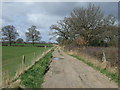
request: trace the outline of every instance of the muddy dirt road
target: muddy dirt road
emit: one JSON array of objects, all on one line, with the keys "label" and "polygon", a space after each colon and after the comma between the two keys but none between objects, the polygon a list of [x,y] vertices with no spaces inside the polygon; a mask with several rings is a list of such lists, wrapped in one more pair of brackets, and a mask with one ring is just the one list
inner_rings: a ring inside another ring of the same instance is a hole
[{"label": "muddy dirt road", "polygon": [[58,51],[58,49],[56,49],[53,54],[53,57],[57,57],[62,59],[57,60],[59,59],[52,60],[52,62],[50,66],[50,69],[46,74],[44,78],[44,82],[42,86],[44,88],[118,88],[118,85],[112,81],[111,81],[105,76],[99,72],[88,66],[82,62],[76,59],[71,56],[67,55],[67,54],[60,50],[60,54]]}]

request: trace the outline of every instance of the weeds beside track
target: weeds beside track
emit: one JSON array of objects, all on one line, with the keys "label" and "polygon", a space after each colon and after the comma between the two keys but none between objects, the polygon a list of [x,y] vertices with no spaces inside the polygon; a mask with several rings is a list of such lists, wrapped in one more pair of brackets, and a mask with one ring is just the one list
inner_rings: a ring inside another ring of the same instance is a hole
[{"label": "weeds beside track", "polygon": [[46,71],[46,70],[48,67],[51,61],[50,58],[51,60],[52,53],[54,50],[53,49],[48,53],[33,66],[22,75],[21,74],[20,80],[21,78],[21,85],[28,88],[37,88],[41,87],[41,85],[43,82],[43,77]]}]

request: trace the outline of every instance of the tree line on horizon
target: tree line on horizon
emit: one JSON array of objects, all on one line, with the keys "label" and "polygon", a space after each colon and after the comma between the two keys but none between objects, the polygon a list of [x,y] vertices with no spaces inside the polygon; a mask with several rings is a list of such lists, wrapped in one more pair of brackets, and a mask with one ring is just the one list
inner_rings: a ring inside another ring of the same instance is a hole
[{"label": "tree line on horizon", "polygon": [[[13,25],[6,25],[8,26],[4,26],[1,31],[2,31],[2,41],[8,41],[10,46],[11,46],[12,42],[16,42],[14,41],[19,42],[21,42],[19,43],[23,42],[23,39],[22,38],[18,38],[18,39],[16,38],[20,35],[19,34],[16,29]],[[28,27],[26,34],[25,32],[26,40],[27,41],[31,41],[34,47],[34,43],[37,41],[40,41],[42,37],[41,38],[41,34],[40,31],[38,31],[36,26],[32,25],[29,29]]]},{"label": "tree line on horizon", "polygon": [[116,25],[115,24],[117,20],[116,17],[111,14],[107,15],[104,15],[104,14],[100,7],[90,3],[86,9],[85,7],[77,8],[73,9],[73,10],[70,15],[66,17],[62,20],[59,20],[57,23],[50,26],[50,29],[55,31],[51,34],[54,36],[60,36],[57,39],[58,43],[62,45],[67,45],[84,46],[117,46],[118,42],[118,26]]}]

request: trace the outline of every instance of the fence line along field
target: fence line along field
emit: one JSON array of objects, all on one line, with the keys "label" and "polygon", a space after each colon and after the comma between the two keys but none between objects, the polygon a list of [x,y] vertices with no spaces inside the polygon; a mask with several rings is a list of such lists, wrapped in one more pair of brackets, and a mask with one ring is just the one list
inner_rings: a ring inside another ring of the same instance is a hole
[{"label": "fence line along field", "polygon": [[17,69],[18,71],[21,66],[23,59],[23,55],[25,59],[24,63],[25,67],[29,66],[32,62],[40,56],[42,56],[40,55],[51,47],[25,47],[9,46],[2,46],[2,54],[3,52],[2,57],[2,66],[3,74],[2,72],[3,76],[3,79],[6,80],[8,78],[12,78],[16,75]]}]

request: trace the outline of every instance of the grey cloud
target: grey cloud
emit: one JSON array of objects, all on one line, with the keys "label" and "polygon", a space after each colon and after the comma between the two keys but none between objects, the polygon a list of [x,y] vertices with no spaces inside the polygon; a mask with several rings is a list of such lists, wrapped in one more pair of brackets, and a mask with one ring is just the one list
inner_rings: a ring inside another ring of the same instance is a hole
[{"label": "grey cloud", "polygon": [[93,4],[96,4],[94,5],[100,6],[105,15],[113,14],[114,16],[118,17],[118,3],[116,2],[106,2],[102,3],[104,2],[98,2],[100,3],[97,2]]}]

